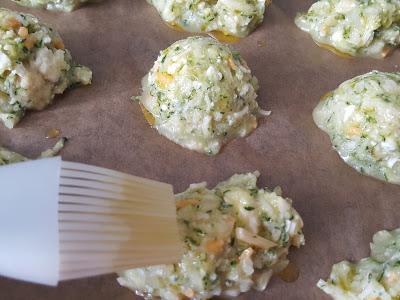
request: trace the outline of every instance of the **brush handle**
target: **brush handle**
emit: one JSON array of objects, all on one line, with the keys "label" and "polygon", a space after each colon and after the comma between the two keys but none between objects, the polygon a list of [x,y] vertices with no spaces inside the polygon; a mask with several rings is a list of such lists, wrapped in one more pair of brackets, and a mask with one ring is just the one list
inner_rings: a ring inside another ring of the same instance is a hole
[{"label": "brush handle", "polygon": [[58,216],[58,197],[59,177],[61,165],[61,157],[51,158],[12,164],[0,167],[0,183],[1,197],[0,220],[0,274],[11,278],[49,285],[57,285],[59,278],[59,239]]}]

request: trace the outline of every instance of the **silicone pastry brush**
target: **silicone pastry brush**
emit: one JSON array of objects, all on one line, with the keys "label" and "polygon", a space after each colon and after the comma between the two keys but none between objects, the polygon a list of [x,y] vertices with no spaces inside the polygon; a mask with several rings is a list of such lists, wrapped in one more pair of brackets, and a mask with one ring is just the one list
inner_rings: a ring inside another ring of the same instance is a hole
[{"label": "silicone pastry brush", "polygon": [[11,164],[0,168],[0,195],[2,206],[0,210],[0,274],[12,278],[55,286],[59,281],[115,272],[131,268],[176,262],[180,259],[183,249],[178,233],[174,195],[171,185],[137,177],[119,172],[83,164],[63,161],[58,157]]}]

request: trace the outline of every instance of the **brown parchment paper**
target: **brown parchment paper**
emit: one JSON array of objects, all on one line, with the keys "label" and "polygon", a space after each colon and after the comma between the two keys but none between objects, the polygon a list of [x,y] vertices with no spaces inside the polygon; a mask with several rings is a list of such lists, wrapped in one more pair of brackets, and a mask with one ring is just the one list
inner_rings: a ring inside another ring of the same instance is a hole
[{"label": "brown parchment paper", "polygon": [[[174,184],[176,193],[182,191],[191,183],[205,181],[211,186],[235,173],[257,170],[261,172],[260,185],[272,187],[280,184],[286,196],[292,198],[305,223],[306,246],[291,252],[290,257],[301,270],[300,278],[295,283],[286,283],[277,278],[273,278],[265,293],[251,292],[241,295],[237,299],[282,299],[295,300],[328,299],[315,285],[318,279],[327,277],[332,264],[343,259],[359,259],[369,254],[369,246],[373,233],[379,230],[400,227],[400,188],[359,174],[344,163],[332,149],[328,137],[313,124],[311,113],[320,97],[346,79],[376,69],[384,71],[400,71],[400,50],[385,60],[361,59],[345,60],[317,47],[308,35],[297,29],[293,22],[296,12],[307,10],[314,0],[276,0],[267,11],[263,25],[249,37],[234,45],[242,54],[260,82],[259,104],[262,108],[272,110],[272,115],[261,122],[258,129],[248,137],[233,141],[216,157],[209,157],[186,150],[165,139],[147,125],[138,105],[130,101],[130,97],[139,93],[141,79],[151,67],[160,50],[187,35],[172,30],[165,26],[154,9],[143,0],[107,0],[98,4],[88,5],[70,14],[50,12],[19,7],[8,0],[0,0],[0,6],[34,14],[58,29],[76,61],[92,68],[95,77],[91,86],[72,90],[57,98],[56,103],[45,111],[29,113],[15,129],[9,130],[0,125],[0,144],[33,158],[56,141],[44,139],[47,129],[59,128],[70,140],[62,154],[64,159],[98,165]],[[62,283],[55,289],[0,278],[0,300],[110,300],[141,299],[128,290],[119,286],[114,275]]]}]

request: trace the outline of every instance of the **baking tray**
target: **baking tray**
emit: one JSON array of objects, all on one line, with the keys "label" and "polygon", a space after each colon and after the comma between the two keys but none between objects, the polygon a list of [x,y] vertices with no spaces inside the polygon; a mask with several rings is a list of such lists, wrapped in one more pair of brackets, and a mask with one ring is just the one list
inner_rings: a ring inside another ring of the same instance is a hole
[{"label": "baking tray", "polygon": [[[260,186],[281,186],[285,196],[290,197],[305,222],[306,245],[300,249],[291,251],[290,258],[301,270],[299,279],[293,283],[286,283],[278,278],[272,279],[266,291],[244,293],[236,299],[276,299],[295,300],[328,299],[315,285],[319,278],[327,278],[333,263],[346,259],[359,259],[369,254],[369,243],[375,231],[399,227],[400,187],[360,175],[344,163],[332,149],[328,136],[314,125],[311,114],[320,97],[345,80],[374,69],[385,71],[399,71],[400,50],[385,60],[363,59],[343,59],[317,47],[308,35],[297,29],[293,22],[296,12],[307,10],[313,1],[278,0],[266,12],[264,24],[248,37],[233,45],[239,50],[260,82],[259,103],[261,107],[272,111],[272,115],[260,122],[259,127],[250,136],[236,140],[227,145],[219,155],[209,157],[181,148],[160,135],[148,126],[137,104],[130,100],[130,96],[140,94],[140,80],[151,67],[160,50],[189,35],[173,31],[164,24],[154,9],[145,0],[107,0],[98,4],[88,5],[70,14],[30,9],[17,6],[8,0],[0,0],[0,6],[34,14],[57,29],[77,62],[91,67],[94,74],[93,85],[74,89],[57,98],[55,104],[45,111],[28,113],[16,129],[9,130],[0,125],[0,141],[3,145],[33,158],[56,141],[44,139],[46,131],[56,127],[71,140],[62,153],[64,159],[98,165],[173,184],[176,192],[182,192],[190,183],[206,181],[212,186],[235,173],[257,170],[261,171]],[[0,278],[0,300],[76,300],[111,300],[140,299],[127,289],[119,286],[113,275],[62,283],[56,288],[44,287]]]}]

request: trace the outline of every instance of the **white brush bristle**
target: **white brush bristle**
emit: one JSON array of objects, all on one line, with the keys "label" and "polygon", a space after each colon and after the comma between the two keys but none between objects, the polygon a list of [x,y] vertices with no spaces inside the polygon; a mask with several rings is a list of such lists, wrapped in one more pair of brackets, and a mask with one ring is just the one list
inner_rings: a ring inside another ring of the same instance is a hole
[{"label": "white brush bristle", "polygon": [[141,178],[110,170],[78,163],[62,162],[59,196],[60,265],[60,280],[64,280],[96,275],[119,271],[130,268],[152,265],[172,263],[178,261],[182,254],[182,246],[178,233],[175,204],[172,186],[167,184]]}]

